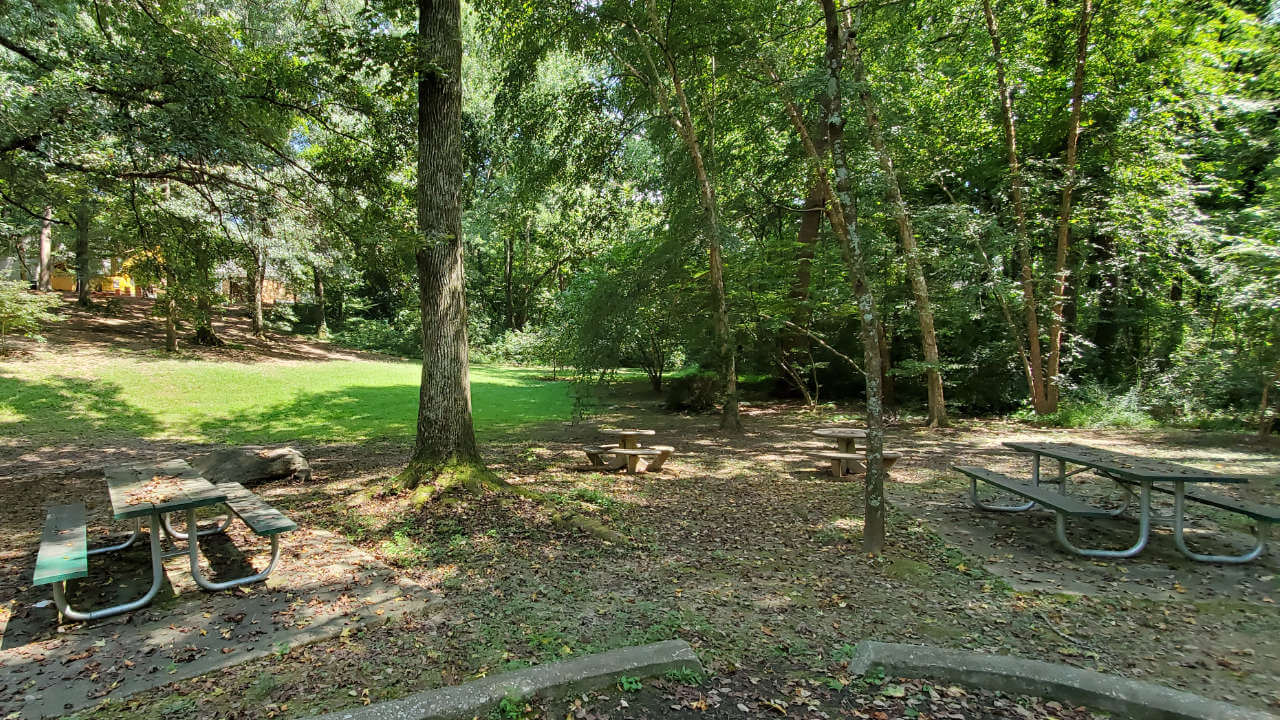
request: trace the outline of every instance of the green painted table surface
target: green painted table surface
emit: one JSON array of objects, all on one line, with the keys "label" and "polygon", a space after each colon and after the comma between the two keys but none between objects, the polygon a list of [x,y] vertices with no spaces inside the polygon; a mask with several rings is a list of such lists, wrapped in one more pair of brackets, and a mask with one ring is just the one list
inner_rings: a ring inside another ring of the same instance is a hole
[{"label": "green painted table surface", "polygon": [[126,519],[221,504],[227,499],[225,492],[206,480],[183,460],[173,460],[155,464],[112,468],[106,471],[108,489],[115,519]]}]

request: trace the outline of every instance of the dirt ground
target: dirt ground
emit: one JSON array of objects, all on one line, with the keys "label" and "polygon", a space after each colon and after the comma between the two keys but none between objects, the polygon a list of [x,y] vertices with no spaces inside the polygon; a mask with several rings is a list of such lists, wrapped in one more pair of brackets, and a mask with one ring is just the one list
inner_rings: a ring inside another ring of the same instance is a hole
[{"label": "dirt ground", "polygon": [[[719,714],[732,715],[740,699],[752,713],[771,714],[766,701],[824,689],[812,716],[917,717],[935,689],[890,678],[915,705],[867,686],[848,690],[839,677],[840,657],[861,639],[912,642],[1018,655],[1118,673],[1280,713],[1280,555],[1274,547],[1258,562],[1239,568],[1194,564],[1175,553],[1167,527],[1154,532],[1149,550],[1131,561],[1091,562],[1064,553],[1052,539],[1050,516],[1038,513],[988,515],[968,507],[965,484],[947,468],[958,462],[1025,474],[1028,463],[999,445],[1010,439],[1068,440],[1249,475],[1249,485],[1225,490],[1255,500],[1280,503],[1280,449],[1243,435],[1150,431],[1056,431],[1000,420],[968,419],[943,432],[894,426],[888,444],[904,453],[888,486],[891,507],[888,552],[877,558],[860,554],[862,487],[858,481],[837,481],[819,473],[806,452],[826,446],[810,429],[832,422],[831,410],[810,411],[784,402],[745,406],[745,435],[721,438],[714,417],[667,415],[639,385],[615,388],[590,423],[556,422],[484,447],[486,459],[503,478],[553,496],[551,506],[498,493],[417,509],[385,483],[407,458],[407,443],[304,446],[315,475],[306,488],[265,486],[300,525],[332,531],[443,599],[431,611],[172,684],[84,714],[96,718],[301,716],[376,701],[533,663],[639,643],[680,637],[695,646],[712,680],[677,679],[641,692],[659,693],[652,707],[687,707],[683,700],[721,686],[743,693],[754,677],[767,687],[746,700],[726,692]],[[100,475],[92,463],[38,463],[24,474],[0,472],[0,516],[7,531],[0,538],[0,601],[12,603],[34,561],[36,521],[20,499],[96,490]],[[620,425],[650,428],[677,452],[661,473],[630,475],[582,471],[581,444],[600,441],[600,428]],[[1229,515],[1195,508],[1194,547],[1240,546],[1246,525]],[[554,520],[564,508],[587,513],[631,539],[623,546],[562,529]],[[1046,704],[974,694],[960,717],[1030,717],[995,701],[1041,713]],[[141,441],[136,446],[75,448],[100,462],[167,456],[179,448]],[[1128,523],[1073,527],[1079,538],[1125,545]],[[618,713],[617,694],[579,712],[620,718],[660,716]],[[1080,475],[1078,491],[1102,497],[1110,488]],[[95,516],[90,533],[106,530],[105,517]],[[1086,715],[1049,708],[1059,718]]]}]

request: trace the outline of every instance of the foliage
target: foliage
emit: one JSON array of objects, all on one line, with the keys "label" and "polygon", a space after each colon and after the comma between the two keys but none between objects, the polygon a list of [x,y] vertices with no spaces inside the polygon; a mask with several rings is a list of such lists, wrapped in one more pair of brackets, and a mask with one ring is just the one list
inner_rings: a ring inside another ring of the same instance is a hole
[{"label": "foliage", "polygon": [[62,319],[51,310],[61,305],[61,298],[55,295],[38,294],[27,291],[25,282],[0,280],[0,355],[7,351],[6,342],[9,335],[16,333],[40,340],[39,332],[44,324]]},{"label": "foliage", "polygon": [[704,413],[714,409],[722,391],[718,377],[712,373],[697,371],[669,380],[665,396],[665,408],[674,412]]}]

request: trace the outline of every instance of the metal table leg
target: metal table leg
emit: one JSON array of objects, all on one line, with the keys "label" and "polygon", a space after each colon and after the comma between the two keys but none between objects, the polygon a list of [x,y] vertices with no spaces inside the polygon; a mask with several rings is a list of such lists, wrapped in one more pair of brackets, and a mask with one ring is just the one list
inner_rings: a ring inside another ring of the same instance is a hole
[{"label": "metal table leg", "polygon": [[65,593],[65,582],[54,583],[53,590],[55,604],[60,613],[68,619],[81,622],[100,619],[136,610],[151,603],[157,595],[162,583],[163,573],[159,535],[160,520],[158,514],[152,514],[149,534],[153,582],[148,592],[136,601],[92,611],[79,611],[69,607]]},{"label": "metal table leg", "polygon": [[1134,545],[1124,550],[1113,550],[1077,548],[1066,537],[1065,521],[1066,515],[1061,512],[1056,512],[1056,535],[1059,542],[1067,549],[1077,554],[1088,557],[1115,558],[1127,558],[1138,554],[1144,549],[1148,541],[1151,522],[1151,509],[1150,502],[1152,482],[1148,480],[1142,482],[1142,489],[1140,500],[1139,535]]},{"label": "metal table leg", "polygon": [[[266,578],[278,563],[280,551],[278,534],[270,535],[272,555],[268,566],[261,572],[247,576],[222,582],[215,582],[205,579],[200,571],[198,541],[193,540],[188,543],[191,573],[193,578],[199,586],[207,590],[214,591],[223,590],[238,586],[260,581]],[[187,510],[189,527],[195,525],[195,509]]]},{"label": "metal table leg", "polygon": [[1004,512],[1020,512],[1029,510],[1037,504],[1033,501],[1029,501],[1022,505],[1010,506],[1001,506],[988,504],[979,500],[977,494],[977,479],[970,476],[970,497],[975,507],[986,510]]},{"label": "metal table leg", "polygon": [[1194,553],[1187,545],[1184,534],[1185,522],[1184,512],[1185,508],[1185,481],[1175,481],[1174,539],[1176,547],[1186,556],[1194,561],[1233,564],[1239,564],[1249,562],[1259,557],[1265,549],[1271,524],[1258,521],[1255,532],[1256,546],[1244,554],[1230,556]]},{"label": "metal table leg", "polygon": [[133,544],[140,534],[141,522],[140,518],[134,518],[132,522],[132,529],[130,535],[126,540],[119,544],[90,549],[87,551],[89,555],[93,555],[121,550],[126,548]]},{"label": "metal table leg", "polygon": [[[225,532],[232,522],[232,516],[229,511],[217,526],[197,530],[197,537],[202,537],[213,534]],[[169,514],[164,514],[163,519],[164,529],[171,538],[182,540],[188,539],[188,533],[176,531],[172,526]],[[188,524],[188,530],[192,527]]]}]

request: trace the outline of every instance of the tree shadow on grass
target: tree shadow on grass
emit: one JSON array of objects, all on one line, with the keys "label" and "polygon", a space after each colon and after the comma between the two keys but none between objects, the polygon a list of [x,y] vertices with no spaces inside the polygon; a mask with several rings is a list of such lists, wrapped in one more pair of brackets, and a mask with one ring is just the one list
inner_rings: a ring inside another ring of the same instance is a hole
[{"label": "tree shadow on grass", "polygon": [[[416,428],[420,387],[410,384],[377,386],[350,386],[323,392],[302,392],[287,402],[251,409],[223,417],[211,418],[197,425],[199,433],[214,441],[232,444],[294,442],[302,441],[320,443],[383,439],[413,439]],[[472,382],[473,412],[478,435],[483,439],[502,436],[567,415],[570,403],[563,384],[523,379],[513,383],[477,379]]]},{"label": "tree shadow on grass", "polygon": [[156,433],[162,427],[154,417],[130,404],[127,389],[111,381],[56,376],[35,382],[0,372],[0,438],[15,437],[31,442],[77,440],[81,441],[98,437],[141,437]]}]

